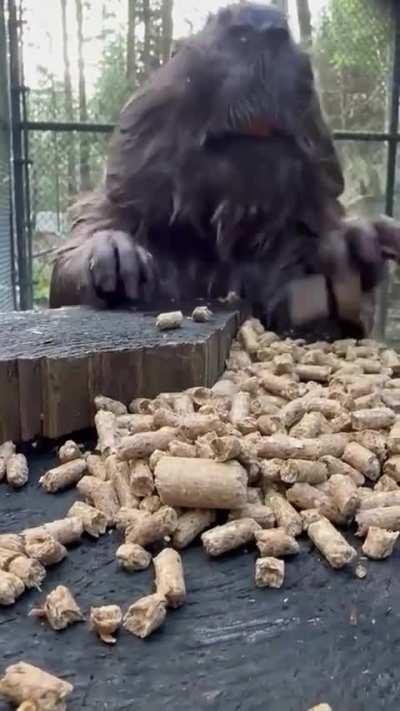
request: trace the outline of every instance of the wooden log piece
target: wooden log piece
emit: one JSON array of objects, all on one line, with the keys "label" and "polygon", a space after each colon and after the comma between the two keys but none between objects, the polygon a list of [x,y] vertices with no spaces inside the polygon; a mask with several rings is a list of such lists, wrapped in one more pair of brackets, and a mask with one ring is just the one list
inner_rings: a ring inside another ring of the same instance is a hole
[{"label": "wooden log piece", "polygon": [[157,490],[163,502],[168,505],[189,508],[220,509],[235,509],[245,505],[247,501],[246,495],[247,475],[243,467],[237,462],[219,463],[206,459],[163,457],[158,463],[155,470],[155,481]]}]

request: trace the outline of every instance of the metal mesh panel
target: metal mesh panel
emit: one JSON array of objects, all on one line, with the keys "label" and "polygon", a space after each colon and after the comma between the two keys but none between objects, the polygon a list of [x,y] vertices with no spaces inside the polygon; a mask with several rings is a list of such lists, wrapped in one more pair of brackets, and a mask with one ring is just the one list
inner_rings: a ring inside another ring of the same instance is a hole
[{"label": "metal mesh panel", "polygon": [[9,130],[8,107],[7,78],[6,47],[5,29],[4,6],[3,0],[0,0],[0,310],[9,310],[14,308],[12,281],[12,260],[10,218],[10,176],[9,153]]},{"label": "metal mesh panel", "polygon": [[[68,211],[77,194],[95,188],[100,182],[103,174],[109,138],[109,134],[71,131],[31,131],[30,136],[29,158],[30,162],[30,217],[33,251],[33,276],[34,296],[36,304],[44,306],[47,302],[48,286],[53,252],[68,235]],[[83,154],[85,158],[83,166],[80,158]]]}]

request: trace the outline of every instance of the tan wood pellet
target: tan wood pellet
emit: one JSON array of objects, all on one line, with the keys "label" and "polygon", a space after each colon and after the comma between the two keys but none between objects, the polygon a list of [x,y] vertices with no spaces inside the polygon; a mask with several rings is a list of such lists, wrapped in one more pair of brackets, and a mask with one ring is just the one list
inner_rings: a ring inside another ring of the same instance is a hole
[{"label": "tan wood pellet", "polygon": [[326,430],[327,421],[320,412],[309,412],[304,415],[298,423],[291,428],[290,433],[291,436],[301,439],[306,438],[314,438]]},{"label": "tan wood pellet", "polygon": [[8,606],[14,604],[19,597],[25,592],[25,586],[21,578],[11,572],[0,570],[0,605]]},{"label": "tan wood pellet", "polygon": [[394,455],[385,462],[383,466],[383,474],[389,476],[397,482],[400,483],[400,455]]},{"label": "tan wood pellet", "polygon": [[128,462],[119,460],[115,455],[110,455],[105,462],[107,474],[107,479],[112,483],[120,507],[136,508],[139,502],[134,494],[131,485],[131,474]]},{"label": "tan wood pellet", "polygon": [[63,560],[67,555],[67,551],[65,547],[47,532],[41,533],[24,533],[25,549],[27,555],[37,560],[45,567],[57,564]]},{"label": "tan wood pellet", "polygon": [[137,508],[133,509],[122,507],[118,512],[116,518],[115,524],[117,529],[124,530],[132,523],[136,521],[140,517],[145,513]]},{"label": "tan wood pellet", "polygon": [[383,508],[379,508],[363,510],[358,512],[355,519],[358,526],[358,529],[356,535],[361,537],[366,535],[370,527],[375,527],[391,531],[400,531],[400,505],[396,505]]},{"label": "tan wood pellet", "polygon": [[165,598],[157,593],[141,598],[130,606],[123,620],[123,626],[126,630],[143,639],[147,637],[160,627],[164,622],[166,615],[166,602]]},{"label": "tan wood pellet", "polygon": [[238,462],[218,463],[211,460],[203,459],[165,457],[156,465],[155,478],[157,490],[163,502],[168,505],[188,508],[227,509],[238,508],[246,504],[246,496],[247,476],[245,470]]},{"label": "tan wood pellet", "polygon": [[155,495],[144,497],[141,501],[139,505],[139,509],[146,512],[150,513],[154,513],[159,510],[162,506],[162,502],[159,496]]},{"label": "tan wood pellet", "polygon": [[202,543],[208,555],[215,557],[250,543],[254,541],[255,532],[263,529],[253,519],[245,518],[229,522],[220,526],[215,527],[203,533],[201,537]]},{"label": "tan wood pellet", "polygon": [[256,544],[262,557],[267,557],[271,556],[277,558],[294,555],[300,552],[300,548],[298,542],[293,536],[290,536],[284,528],[273,528],[269,530],[257,531],[255,535]]},{"label": "tan wood pellet", "polygon": [[155,430],[154,415],[138,414],[125,414],[117,417],[117,425],[118,429],[127,429],[131,435],[142,432],[151,431]]},{"label": "tan wood pellet", "polygon": [[239,437],[229,436],[224,436],[222,437],[214,437],[210,445],[214,453],[216,463],[217,462],[226,462],[232,460],[238,459],[241,453],[241,443]]},{"label": "tan wood pellet", "polygon": [[190,545],[198,536],[215,523],[216,518],[216,514],[214,510],[200,509],[187,510],[178,518],[177,525],[172,536],[172,545],[179,550],[183,549]]},{"label": "tan wood pellet", "polygon": [[321,513],[330,521],[341,526],[346,523],[346,517],[339,510],[331,495],[325,493],[319,489],[306,483],[299,483],[293,485],[287,493],[287,499],[293,506],[300,510],[315,509],[319,509]]},{"label": "tan wood pellet", "polygon": [[84,618],[79,607],[71,593],[67,587],[60,585],[47,595],[42,607],[38,608],[34,608],[30,611],[29,616],[35,617],[46,620],[52,629],[58,631],[66,628],[72,624],[83,621]]},{"label": "tan wood pellet", "polygon": [[196,445],[185,442],[178,440],[173,440],[169,445],[168,449],[171,456],[195,458],[197,456],[197,452]]},{"label": "tan wood pellet", "polygon": [[262,385],[266,391],[272,394],[283,398],[286,400],[293,400],[299,397],[300,393],[299,387],[297,383],[291,380],[289,380],[284,376],[277,376],[265,370],[262,375],[261,380]]},{"label": "tan wood pellet", "polygon": [[213,312],[206,306],[198,306],[193,310],[192,314],[192,318],[194,322],[204,323],[212,320],[213,316]]},{"label": "tan wood pellet", "polygon": [[117,453],[121,460],[133,460],[142,459],[148,457],[156,450],[167,450],[170,444],[176,437],[178,429],[169,427],[164,427],[159,430],[154,432],[145,432],[122,438],[121,442],[118,448]]},{"label": "tan wood pellet", "polygon": [[356,442],[376,455],[381,464],[387,457],[387,433],[383,431],[369,430],[365,430],[361,432],[353,432],[351,436],[354,442]]},{"label": "tan wood pellet", "polygon": [[179,607],[184,603],[186,596],[186,590],[182,560],[180,554],[172,548],[166,548],[153,558],[153,562],[155,571],[155,582],[156,592],[166,599],[168,607],[176,608]]},{"label": "tan wood pellet", "polygon": [[387,442],[388,450],[390,455],[395,455],[400,454],[400,417],[395,422],[390,431]]},{"label": "tan wood pellet", "polygon": [[[33,665],[21,661],[5,669],[5,674],[0,681],[0,694],[6,698],[9,702],[15,705],[25,705],[24,711],[56,711],[65,711],[67,700],[73,690],[73,685]],[[31,704],[30,708],[25,704]]]},{"label": "tan wood pellet", "polygon": [[38,560],[19,555],[13,559],[8,566],[8,571],[21,579],[27,589],[35,588],[39,590],[46,576],[46,570]]},{"label": "tan wood pellet", "polygon": [[49,470],[38,481],[47,493],[55,493],[77,484],[87,470],[87,462],[83,459],[74,459]]},{"label": "tan wood pellet", "polygon": [[325,703],[322,703],[309,709],[308,711],[332,711],[332,709],[330,705]]},{"label": "tan wood pellet", "polygon": [[391,477],[386,474],[383,474],[373,487],[374,491],[379,492],[383,492],[396,491],[400,490],[398,483]]},{"label": "tan wood pellet", "polygon": [[85,476],[77,483],[77,488],[79,492],[86,500],[90,504],[100,511],[106,516],[108,525],[113,525],[120,506],[115,490],[111,482],[106,481],[104,482],[96,478],[89,476]]},{"label": "tan wood pellet", "polygon": [[107,526],[107,518],[104,513],[86,503],[77,500],[71,507],[67,513],[67,517],[77,518],[81,521],[83,529],[87,534],[95,538],[98,538],[106,532]]},{"label": "tan wood pellet", "polygon": [[4,549],[0,548],[0,570],[7,570],[10,563],[10,562],[18,556],[18,552],[7,550],[9,549]]},{"label": "tan wood pellet", "polygon": [[76,459],[81,459],[82,455],[79,445],[72,440],[68,440],[58,449],[58,458],[61,464],[67,463]]},{"label": "tan wood pellet", "polygon": [[323,383],[327,383],[332,372],[332,368],[328,366],[324,366],[307,364],[300,364],[296,366],[295,371],[299,377],[301,381],[313,381]]},{"label": "tan wood pellet", "polygon": [[346,447],[343,454],[343,460],[359,471],[369,479],[372,481],[376,481],[379,477],[381,473],[381,466],[379,461],[375,454],[374,454],[369,450],[355,442],[351,442]]},{"label": "tan wood pellet", "polygon": [[162,330],[176,329],[181,327],[184,321],[184,317],[181,311],[171,312],[161,313],[157,316],[156,321],[156,326],[159,330],[164,331]]},{"label": "tan wood pellet", "polygon": [[267,529],[272,528],[275,524],[275,516],[271,508],[259,503],[252,504],[247,502],[243,507],[230,511],[228,518],[228,520],[236,520],[246,518],[252,519],[262,527],[260,528]]},{"label": "tan wood pellet", "polygon": [[107,644],[116,644],[116,639],[115,635],[121,626],[123,617],[121,608],[117,605],[105,605],[107,606],[95,607],[90,607],[90,628],[95,631],[103,642]]},{"label": "tan wood pellet", "polygon": [[0,547],[6,549],[20,553],[25,553],[25,547],[23,537],[19,534],[0,534]]},{"label": "tan wood pellet", "polygon": [[153,418],[155,429],[159,429],[163,427],[179,427],[181,423],[182,418],[170,409],[164,408],[159,408],[155,413]]},{"label": "tan wood pellet", "polygon": [[145,460],[140,459],[130,462],[130,484],[133,495],[137,497],[147,497],[152,495],[154,490],[154,476],[149,466]]},{"label": "tan wood pellet", "polygon": [[102,457],[98,455],[94,454],[89,454],[86,458],[86,465],[88,474],[102,481],[106,481],[107,477],[107,473],[105,467],[105,463]]},{"label": "tan wood pellet", "polygon": [[232,424],[236,425],[247,418],[250,412],[250,394],[247,392],[242,392],[240,391],[233,396],[232,401],[230,415],[230,420]]},{"label": "tan wood pellet", "polygon": [[361,498],[359,507],[361,511],[369,509],[374,509],[392,506],[400,506],[400,488],[396,488],[398,489],[385,492],[372,491]]},{"label": "tan wood pellet", "polygon": [[367,536],[363,544],[362,549],[363,553],[368,557],[375,560],[381,560],[389,557],[393,552],[394,547],[400,534],[400,531],[393,532],[372,526],[368,530]]},{"label": "tan wood pellet", "polygon": [[274,491],[267,493],[265,501],[266,505],[270,507],[275,515],[277,526],[285,529],[290,536],[297,537],[302,533],[303,527],[301,516],[286,498],[280,493]]},{"label": "tan wood pellet", "polygon": [[387,429],[393,426],[396,416],[394,412],[388,408],[380,407],[377,408],[360,410],[352,412],[352,424],[354,430],[375,430]]},{"label": "tan wood pellet", "polygon": [[257,334],[251,321],[246,321],[239,330],[238,335],[238,339],[242,344],[247,353],[251,355],[255,355],[260,347],[258,334]]},{"label": "tan wood pellet", "polygon": [[139,516],[131,523],[127,527],[125,533],[125,542],[138,544],[144,547],[161,540],[167,536],[171,536],[174,532],[177,525],[178,517],[174,509],[165,505],[152,515],[145,512],[138,512]]},{"label": "tan wood pellet", "polygon": [[124,543],[116,550],[116,557],[121,567],[129,572],[144,570],[148,568],[151,562],[152,558],[151,554],[146,551],[142,546],[132,543]]},{"label": "tan wood pellet", "polygon": [[264,557],[256,560],[255,571],[255,583],[258,588],[271,588],[278,589],[282,587],[284,581],[285,571],[285,562],[274,557]]},{"label": "tan wood pellet", "polygon": [[333,568],[338,569],[352,562],[357,555],[355,550],[337,530],[327,518],[321,517],[321,519],[310,524],[307,529],[307,534],[314,544]]},{"label": "tan wood pellet", "polygon": [[28,482],[29,476],[29,469],[26,457],[22,454],[14,454],[7,459],[6,468],[6,476],[8,484],[14,488],[21,488]]},{"label": "tan wood pellet", "polygon": [[129,412],[133,414],[138,414],[153,415],[154,411],[153,401],[148,398],[134,398],[131,402],[128,407]]},{"label": "tan wood pellet", "polygon": [[96,410],[98,411],[102,410],[107,411],[118,417],[127,414],[128,410],[126,405],[109,397],[101,395],[95,396],[94,402]]},{"label": "tan wood pellet", "polygon": [[356,486],[363,486],[365,482],[365,478],[363,474],[353,467],[335,456],[326,455],[321,458],[321,462],[327,465],[329,475],[331,476],[337,474],[339,474],[350,477]]},{"label": "tan wood pellet", "polygon": [[341,513],[345,518],[349,518],[353,517],[360,504],[360,498],[357,492],[357,487],[350,477],[342,474],[334,474],[329,478],[330,491],[333,501]]},{"label": "tan wood pellet", "polygon": [[288,459],[290,460],[283,461],[280,473],[280,477],[281,481],[287,484],[302,483],[308,483],[313,485],[322,483],[328,479],[328,468],[326,464],[320,461],[310,461],[298,459]]},{"label": "tan wood pellet", "polygon": [[23,535],[27,538],[35,538],[42,536],[45,538],[49,536],[51,537],[64,546],[66,546],[80,542],[83,531],[83,525],[79,517],[67,517],[66,518],[45,523],[40,526],[24,530]]},{"label": "tan wood pellet", "polygon": [[113,413],[106,410],[99,410],[94,417],[98,440],[96,449],[102,454],[109,455],[107,454],[115,453],[118,443],[117,422],[116,416]]}]

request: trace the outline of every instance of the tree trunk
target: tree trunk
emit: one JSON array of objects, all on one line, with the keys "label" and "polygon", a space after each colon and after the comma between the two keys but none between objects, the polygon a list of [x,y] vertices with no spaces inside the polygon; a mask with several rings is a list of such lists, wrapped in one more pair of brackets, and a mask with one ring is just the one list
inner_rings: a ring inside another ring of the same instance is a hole
[{"label": "tree trunk", "polygon": [[309,0],[296,0],[298,18],[301,42],[307,47],[311,47],[312,41],[312,33],[311,14],[309,4]]},{"label": "tree trunk", "polygon": [[144,74],[146,78],[149,75],[151,66],[151,15],[150,0],[143,0],[143,9],[144,31],[144,43],[143,56]]},{"label": "tree trunk", "polygon": [[[79,89],[79,118],[82,123],[87,123],[88,119],[85,74],[85,69],[83,51],[83,13],[82,0],[75,0],[76,4],[77,28],[78,50]],[[89,144],[85,133],[81,131],[80,136],[80,191],[88,191],[90,188],[90,165]]]},{"label": "tree trunk", "polygon": [[162,55],[161,57],[162,63],[166,63],[170,59],[172,45],[173,31],[173,19],[172,15],[173,11],[173,0],[163,0],[162,7]]},{"label": "tree trunk", "polygon": [[136,61],[136,38],[137,0],[128,0],[128,20],[127,43],[127,52],[126,73],[129,85],[133,91],[136,87],[137,72]]},{"label": "tree trunk", "polygon": [[[61,0],[62,22],[62,41],[63,51],[64,73],[65,116],[66,121],[73,122],[74,119],[72,86],[68,45],[67,3],[67,0]],[[75,170],[75,157],[74,136],[72,132],[68,137],[67,147],[68,171],[67,183],[68,187],[68,194],[71,196],[77,193],[76,185]]]}]

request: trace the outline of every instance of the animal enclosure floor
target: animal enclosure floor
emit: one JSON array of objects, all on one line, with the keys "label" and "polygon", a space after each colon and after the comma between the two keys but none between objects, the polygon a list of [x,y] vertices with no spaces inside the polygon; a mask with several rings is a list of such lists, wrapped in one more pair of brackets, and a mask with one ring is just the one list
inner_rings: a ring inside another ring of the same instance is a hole
[{"label": "animal enclosure floor", "polygon": [[[26,593],[15,606],[0,609],[1,669],[21,659],[36,664],[70,681],[75,687],[68,709],[127,711],[303,711],[320,702],[329,702],[334,711],[395,711],[399,710],[400,678],[398,659],[400,640],[400,594],[399,553],[383,563],[368,563],[368,578],[358,581],[351,572],[332,572],[305,540],[300,555],[287,563],[286,581],[282,590],[255,590],[253,579],[255,552],[243,552],[209,561],[199,545],[182,552],[188,592],[186,605],[168,614],[164,626],[148,640],[141,641],[122,630],[114,648],[102,644],[83,622],[63,632],[55,632],[26,614],[58,583],[70,586],[85,614],[92,605],[115,603],[125,606],[151,590],[152,570],[131,574],[119,571],[114,556],[121,534],[114,532],[93,543],[88,539],[70,552],[67,559],[49,571],[41,592]],[[4,483],[0,487],[0,532],[11,532],[63,516],[77,496],[75,491],[47,496],[36,484],[40,474],[55,460],[52,454],[35,453],[31,457],[31,483],[20,492],[12,492]],[[0,711],[10,708],[0,701]]]}]

